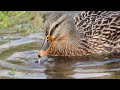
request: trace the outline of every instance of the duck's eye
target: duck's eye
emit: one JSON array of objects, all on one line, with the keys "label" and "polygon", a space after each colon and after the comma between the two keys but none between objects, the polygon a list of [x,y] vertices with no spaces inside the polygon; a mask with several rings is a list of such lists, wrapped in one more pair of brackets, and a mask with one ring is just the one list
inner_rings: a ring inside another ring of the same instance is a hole
[{"label": "duck's eye", "polygon": [[55,27],[58,27],[59,24],[56,24]]},{"label": "duck's eye", "polygon": [[60,24],[57,24],[51,29],[50,34],[51,36],[55,30],[58,26]]}]

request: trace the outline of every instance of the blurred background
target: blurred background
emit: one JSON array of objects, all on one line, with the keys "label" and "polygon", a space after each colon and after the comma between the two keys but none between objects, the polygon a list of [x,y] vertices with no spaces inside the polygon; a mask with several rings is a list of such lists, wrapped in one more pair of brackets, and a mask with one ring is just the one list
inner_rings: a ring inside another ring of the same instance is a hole
[{"label": "blurred background", "polygon": [[42,28],[43,24],[42,22],[43,20],[42,16],[43,18],[44,14],[47,14],[43,11],[0,11],[0,27],[1,31],[3,29],[7,30],[5,29],[16,30],[14,31],[18,30],[16,31],[20,30],[23,31],[21,30],[25,30],[28,29],[26,30],[33,28]]}]

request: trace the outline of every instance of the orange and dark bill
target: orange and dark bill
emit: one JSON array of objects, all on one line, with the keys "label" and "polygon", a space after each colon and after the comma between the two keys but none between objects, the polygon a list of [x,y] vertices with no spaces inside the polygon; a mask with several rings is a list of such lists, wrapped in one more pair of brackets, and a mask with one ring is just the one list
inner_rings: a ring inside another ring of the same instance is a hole
[{"label": "orange and dark bill", "polygon": [[47,37],[46,38],[41,48],[41,49],[38,53],[38,57],[43,57],[43,56],[47,55],[48,52],[53,42],[53,40],[49,37],[51,36]]}]

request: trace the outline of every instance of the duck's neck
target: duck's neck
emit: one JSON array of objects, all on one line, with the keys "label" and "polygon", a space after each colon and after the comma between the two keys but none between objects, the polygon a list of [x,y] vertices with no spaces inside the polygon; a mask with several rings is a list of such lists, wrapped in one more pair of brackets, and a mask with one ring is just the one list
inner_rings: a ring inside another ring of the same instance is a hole
[{"label": "duck's neck", "polygon": [[56,45],[54,44],[51,48],[49,52],[49,54],[61,56],[80,56],[82,52],[80,51],[82,50],[76,49],[78,48],[74,45],[70,44],[66,44],[62,45],[63,44]]},{"label": "duck's neck", "polygon": [[[91,52],[91,50],[87,44],[87,41],[86,41],[82,39],[81,40],[79,36],[77,37],[78,36],[74,34],[76,33],[72,33],[70,37],[70,40],[63,43],[61,42],[56,42],[58,43],[54,44],[53,45],[50,49],[49,54],[63,56],[82,56],[88,54],[92,53]],[[73,35],[75,36],[72,36]]]},{"label": "duck's neck", "polygon": [[[88,41],[88,39],[84,37],[82,33],[74,33],[72,39],[73,39],[73,43],[71,43],[77,47],[77,49],[79,49],[80,51],[82,51],[82,52],[87,52],[85,53],[86,55],[87,53],[92,53],[93,52],[93,49]],[[84,53],[83,54],[84,54]]]}]

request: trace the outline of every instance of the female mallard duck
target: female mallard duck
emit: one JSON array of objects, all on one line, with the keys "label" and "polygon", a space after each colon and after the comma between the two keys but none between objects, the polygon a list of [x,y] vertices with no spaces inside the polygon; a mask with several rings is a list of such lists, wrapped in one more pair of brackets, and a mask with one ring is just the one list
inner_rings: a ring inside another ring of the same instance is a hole
[{"label": "female mallard duck", "polygon": [[86,12],[82,12],[73,18],[74,17],[64,14],[65,13],[56,12],[49,14],[46,18],[44,26],[45,32],[45,39],[40,51],[39,52],[38,56],[41,57],[45,56],[46,54],[62,56],[79,56],[95,54],[102,54],[116,52],[120,52],[120,12],[118,11],[84,11]]}]

